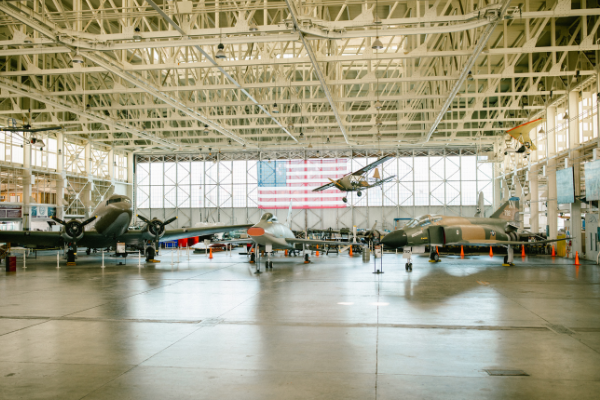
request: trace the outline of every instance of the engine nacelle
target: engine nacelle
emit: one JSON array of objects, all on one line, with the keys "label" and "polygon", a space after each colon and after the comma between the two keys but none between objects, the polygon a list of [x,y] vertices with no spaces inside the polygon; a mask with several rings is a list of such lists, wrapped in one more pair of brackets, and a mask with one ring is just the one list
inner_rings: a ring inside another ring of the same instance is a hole
[{"label": "engine nacelle", "polygon": [[142,216],[138,215],[138,219],[139,218],[146,223],[142,236],[144,240],[149,240],[158,241],[164,236],[166,228],[164,227],[177,219],[177,217],[174,217],[164,222],[163,222],[156,218],[149,220]]},{"label": "engine nacelle", "polygon": [[73,220],[66,222],[56,217],[52,217],[55,221],[64,226],[61,235],[63,239],[67,242],[76,242],[81,239],[84,235],[84,227],[95,220],[98,217],[94,216],[84,221]]}]

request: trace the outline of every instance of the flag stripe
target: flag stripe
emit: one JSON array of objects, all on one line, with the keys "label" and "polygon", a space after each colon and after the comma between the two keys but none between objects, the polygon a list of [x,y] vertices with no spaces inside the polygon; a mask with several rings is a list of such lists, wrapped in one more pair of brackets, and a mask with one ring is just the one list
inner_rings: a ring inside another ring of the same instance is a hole
[{"label": "flag stripe", "polygon": [[312,192],[313,189],[343,177],[349,173],[349,161],[345,159],[329,159],[325,160],[308,160],[260,161],[258,167],[258,207],[265,209],[277,209],[288,208],[291,200],[294,209],[345,208],[346,204],[342,200],[346,194],[334,188],[319,192]]}]

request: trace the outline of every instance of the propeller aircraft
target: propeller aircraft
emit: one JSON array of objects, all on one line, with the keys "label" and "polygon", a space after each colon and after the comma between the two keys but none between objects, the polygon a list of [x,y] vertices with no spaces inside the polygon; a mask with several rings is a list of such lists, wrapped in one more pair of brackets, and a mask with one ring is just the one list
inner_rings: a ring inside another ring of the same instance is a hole
[{"label": "propeller aircraft", "polygon": [[[131,200],[127,196],[121,195],[112,195],[95,209],[92,217],[83,221],[75,220],[66,221],[53,217],[56,222],[64,227],[60,232],[19,231],[0,231],[0,242],[39,246],[58,247],[68,245],[70,249],[67,254],[67,262],[74,263],[77,246],[86,247],[90,249],[103,248],[121,243],[135,247],[141,250],[145,249],[146,258],[149,262],[154,259],[156,252],[156,244],[160,240],[171,240],[182,239],[207,234],[231,231],[248,228],[251,224],[198,227],[167,230],[166,226],[177,219],[177,216],[164,221],[154,218],[150,220],[138,214],[138,218],[146,224],[141,230],[129,230],[133,213]],[[85,232],[84,227],[94,221],[96,221],[94,229]]]},{"label": "propeller aircraft", "polygon": [[[326,190],[334,187],[343,192],[351,192],[356,191],[358,196],[362,196],[362,191],[374,187],[379,186],[395,178],[395,176],[391,176],[381,180],[377,167],[395,157],[389,156],[385,156],[359,170],[346,175],[339,179],[335,180],[328,178],[331,182],[312,190],[315,192]],[[375,172],[373,178],[368,178],[367,174],[375,168]],[[345,204],[347,201],[347,197],[342,197]]]}]

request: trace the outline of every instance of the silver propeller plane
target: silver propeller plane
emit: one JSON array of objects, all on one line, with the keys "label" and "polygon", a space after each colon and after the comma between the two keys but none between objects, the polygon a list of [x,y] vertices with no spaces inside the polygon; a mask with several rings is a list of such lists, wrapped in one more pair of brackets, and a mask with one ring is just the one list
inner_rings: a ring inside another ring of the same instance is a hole
[{"label": "silver propeller plane", "polygon": [[[356,191],[358,196],[362,196],[362,191],[374,187],[379,186],[395,178],[395,176],[391,176],[384,179],[381,179],[379,172],[376,168],[380,165],[393,158],[392,156],[385,156],[355,172],[348,174],[337,180],[329,179],[331,182],[312,190],[315,192],[326,190],[334,187],[343,192],[351,192]],[[370,178],[366,175],[375,168],[374,176]],[[347,197],[343,197],[342,201],[347,202]]]},{"label": "silver propeller plane", "polygon": [[[19,231],[0,231],[0,242],[17,243],[27,246],[29,245],[55,247],[69,246],[68,261],[74,263],[74,255],[78,246],[96,249],[115,245],[118,241],[142,250],[146,246],[146,260],[154,259],[156,249],[152,246],[160,240],[176,240],[208,234],[231,231],[248,228],[251,224],[220,226],[198,227],[167,230],[166,226],[177,219],[177,216],[163,222],[156,218],[149,220],[142,216],[137,216],[147,224],[140,230],[129,230],[133,213],[131,200],[127,196],[121,195],[112,195],[95,209],[92,217],[83,221],[74,220],[66,221],[53,217],[56,222],[64,227],[60,232]],[[84,227],[94,221],[96,221],[94,229],[85,232]]]}]

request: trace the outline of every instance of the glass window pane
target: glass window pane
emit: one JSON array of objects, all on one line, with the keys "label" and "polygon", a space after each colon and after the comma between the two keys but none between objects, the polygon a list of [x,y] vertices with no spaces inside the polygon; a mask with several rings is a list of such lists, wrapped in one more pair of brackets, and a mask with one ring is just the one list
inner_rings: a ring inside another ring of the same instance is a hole
[{"label": "glass window pane", "polygon": [[429,178],[429,172],[428,157],[414,157],[414,181],[427,181]]}]

